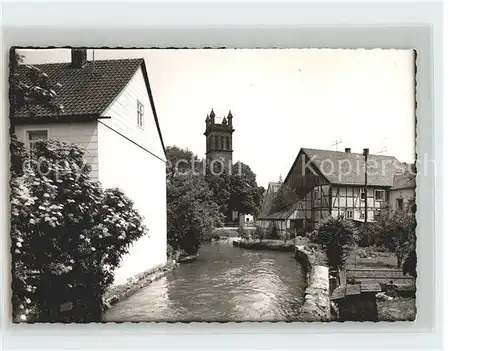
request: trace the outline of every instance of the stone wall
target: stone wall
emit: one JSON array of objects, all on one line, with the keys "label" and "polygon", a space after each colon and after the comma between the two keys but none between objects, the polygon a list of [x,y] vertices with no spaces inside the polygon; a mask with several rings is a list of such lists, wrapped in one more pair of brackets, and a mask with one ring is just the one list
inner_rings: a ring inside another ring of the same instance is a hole
[{"label": "stone wall", "polygon": [[305,293],[305,300],[302,309],[301,319],[307,321],[331,321],[331,312],[329,292],[329,275],[328,266],[324,265],[318,265],[314,256],[316,252],[309,251],[303,246],[295,246],[295,256],[297,260],[303,266],[307,273],[307,285]]},{"label": "stone wall", "polygon": [[164,276],[167,272],[173,270],[178,264],[177,262],[178,256],[177,252],[173,258],[168,258],[166,264],[160,265],[146,271],[142,272],[127,280],[126,283],[108,288],[103,297],[104,305],[105,309],[109,309],[113,305],[131,295],[139,290]]}]

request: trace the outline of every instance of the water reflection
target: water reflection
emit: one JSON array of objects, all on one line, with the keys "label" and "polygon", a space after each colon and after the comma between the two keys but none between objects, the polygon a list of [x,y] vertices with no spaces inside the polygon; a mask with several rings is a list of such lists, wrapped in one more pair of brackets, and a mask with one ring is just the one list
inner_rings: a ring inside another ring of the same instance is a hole
[{"label": "water reflection", "polygon": [[255,251],[249,251],[233,247],[230,243],[204,244],[200,251],[199,259],[195,262],[182,265],[163,278],[151,284],[107,311],[103,319],[107,321],[267,321],[286,321],[295,320],[303,300],[305,286],[303,270],[290,253]]}]

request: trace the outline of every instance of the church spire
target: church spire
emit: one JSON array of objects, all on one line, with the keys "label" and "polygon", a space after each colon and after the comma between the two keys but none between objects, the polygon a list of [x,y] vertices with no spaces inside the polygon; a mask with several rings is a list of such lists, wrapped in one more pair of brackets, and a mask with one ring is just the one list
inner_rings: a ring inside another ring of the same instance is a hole
[{"label": "church spire", "polygon": [[212,107],[210,114],[210,119],[212,124],[216,123],[215,122],[215,114],[213,109]]},{"label": "church spire", "polygon": [[232,122],[233,116],[231,111],[230,109],[227,117],[228,121],[228,124],[231,128],[232,126]]}]

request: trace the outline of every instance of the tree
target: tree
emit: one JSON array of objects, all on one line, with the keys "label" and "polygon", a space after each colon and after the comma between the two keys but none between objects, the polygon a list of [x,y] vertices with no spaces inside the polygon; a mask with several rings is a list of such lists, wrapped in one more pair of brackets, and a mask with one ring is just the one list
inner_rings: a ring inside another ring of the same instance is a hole
[{"label": "tree", "polygon": [[259,211],[263,198],[264,188],[257,185],[256,176],[249,166],[241,162],[238,162],[232,166],[232,173],[229,178],[229,189],[230,193],[229,204],[229,208],[243,214],[249,214],[256,215]]},{"label": "tree", "polygon": [[207,184],[203,178],[192,174],[180,175],[172,179],[167,186],[167,233],[168,243],[176,250],[181,250],[189,255],[196,253],[199,249],[203,233],[221,225],[222,216],[219,211],[219,207],[213,198],[213,195]]},{"label": "tree", "polygon": [[199,159],[198,156],[188,149],[183,149],[176,146],[166,146],[167,164],[167,175],[170,179],[176,175],[184,175],[193,173],[199,175],[203,175],[203,160]]},{"label": "tree", "polygon": [[231,180],[229,175],[225,174],[215,175],[208,173],[205,179],[213,195],[213,199],[217,204],[221,213],[226,215],[226,217],[230,217],[229,210],[229,201],[232,195],[231,186]]},{"label": "tree", "polygon": [[188,149],[183,149],[176,146],[167,147],[167,159],[169,163],[167,186],[167,236],[168,244],[176,251],[182,251],[187,254],[193,254],[197,252],[200,246],[203,233],[221,225],[220,207],[214,196],[213,192],[204,176],[202,161]]},{"label": "tree", "polygon": [[[25,171],[23,175],[12,178],[11,213],[11,225],[13,276],[13,307],[14,318],[20,314],[23,320],[32,313],[35,320],[49,322],[87,322],[100,320],[102,309],[102,294],[113,282],[115,269],[119,264],[122,256],[127,253],[131,244],[147,233],[139,213],[130,199],[119,189],[102,189],[100,184],[90,178],[90,166],[84,163],[85,150],[75,145],[55,140],[36,143],[32,151],[31,165]],[[61,304],[70,303],[71,314],[61,311]]]},{"label": "tree", "polygon": [[10,128],[9,129],[11,140],[10,148],[11,162],[11,176],[18,176],[22,174],[22,161],[27,157],[27,153],[22,143],[17,140],[15,133],[15,126],[14,113],[24,109],[30,111],[33,115],[35,108],[41,108],[49,110],[50,112],[58,114],[64,111],[64,106],[57,102],[57,91],[62,85],[57,82],[53,82],[45,72],[41,71],[38,67],[31,65],[22,65],[24,57],[18,54],[13,48],[10,53],[10,61],[11,69],[9,79]]},{"label": "tree", "polygon": [[37,67],[32,65],[21,65],[23,61],[23,57],[15,52],[15,48],[10,53],[11,61],[11,73],[9,77],[9,98],[11,113],[25,108],[34,114],[34,109],[38,107],[46,109],[54,113],[59,113],[64,110],[64,106],[56,101],[57,95],[56,90],[61,87],[60,83],[51,81],[50,77],[44,72]]},{"label": "tree", "polygon": [[337,268],[344,268],[346,261],[355,245],[356,241],[356,232],[354,224],[349,220],[345,219],[341,216],[337,218],[334,218],[330,216],[330,217],[323,221],[320,225],[318,232],[318,239],[320,244],[326,251],[330,267],[331,266]]},{"label": "tree", "polygon": [[416,207],[413,201],[409,200],[406,210],[398,211],[392,211],[388,209],[382,210],[376,221],[367,224],[363,231],[365,240],[374,245],[385,247],[390,251],[396,253],[397,263],[398,268],[401,267],[404,257],[414,250],[416,237],[416,219],[415,215]]},{"label": "tree", "polygon": [[300,200],[296,193],[294,189],[285,184],[282,184],[279,189],[274,195],[271,201],[270,209],[268,209],[269,213],[275,213],[284,211],[288,209],[295,204]]}]

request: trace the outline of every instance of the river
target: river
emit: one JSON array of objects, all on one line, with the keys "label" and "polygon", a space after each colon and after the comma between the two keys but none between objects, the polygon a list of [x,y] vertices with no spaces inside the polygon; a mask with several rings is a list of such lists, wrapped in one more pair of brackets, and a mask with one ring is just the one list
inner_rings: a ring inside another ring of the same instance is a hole
[{"label": "river", "polygon": [[200,249],[198,261],[182,264],[162,278],[156,281],[115,305],[104,314],[103,321],[129,322],[158,321],[181,322],[200,321],[206,322],[213,321],[221,322],[238,321],[292,321],[298,319],[299,310],[303,302],[305,283],[304,272],[291,253],[264,251],[253,251],[233,247],[230,242],[203,244]]}]

